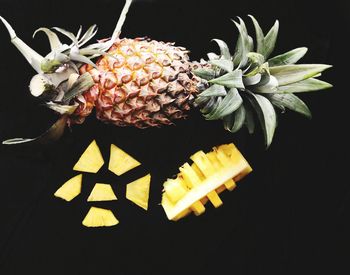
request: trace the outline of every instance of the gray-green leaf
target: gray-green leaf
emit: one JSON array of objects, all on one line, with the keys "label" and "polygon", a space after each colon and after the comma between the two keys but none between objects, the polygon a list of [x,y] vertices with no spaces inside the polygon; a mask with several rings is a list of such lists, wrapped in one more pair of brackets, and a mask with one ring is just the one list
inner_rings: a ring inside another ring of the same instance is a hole
[{"label": "gray-green leaf", "polygon": [[272,67],[270,69],[270,74],[276,77],[280,86],[286,85],[300,81],[310,78],[331,67],[333,67],[331,65],[319,64],[301,64],[297,65],[287,65]]},{"label": "gray-green leaf", "polygon": [[227,94],[218,105],[213,110],[213,111],[208,114],[204,115],[204,117],[208,120],[214,120],[222,118],[232,113],[238,109],[241,105],[243,101],[237,89],[233,88],[227,92]]},{"label": "gray-green leaf", "polygon": [[280,55],[278,55],[268,60],[269,65],[270,67],[275,66],[285,65],[294,64],[302,58],[306,53],[308,49],[305,47],[301,47],[292,50]]},{"label": "gray-green leaf", "polygon": [[225,87],[224,86],[215,84],[211,86],[198,95],[198,97],[208,97],[221,96],[225,96],[227,94],[226,91]]},{"label": "gray-green leaf", "polygon": [[329,83],[314,78],[310,78],[305,80],[294,83],[287,85],[278,87],[277,92],[278,93],[292,93],[307,92],[321,90],[330,88],[333,86]]},{"label": "gray-green leaf", "polygon": [[246,113],[245,108],[243,104],[241,104],[239,108],[233,113],[223,118],[224,126],[224,128],[229,131],[233,133],[234,133],[241,129],[244,123]]},{"label": "gray-green leaf", "polygon": [[254,116],[250,106],[245,104],[244,103],[245,108],[245,112],[246,112],[245,116],[245,120],[244,123],[246,126],[248,130],[249,134],[253,134],[255,129],[255,125]]},{"label": "gray-green leaf", "polygon": [[223,41],[219,39],[212,39],[212,41],[215,41],[218,45],[219,46],[221,55],[224,59],[229,60],[231,59],[231,55],[228,47],[227,44]]},{"label": "gray-green leaf", "polygon": [[209,81],[210,83],[222,85],[229,88],[239,88],[243,89],[244,87],[244,85],[242,79],[242,71],[240,70],[236,70],[231,72],[230,72],[220,77],[210,80]]},{"label": "gray-green leaf", "polygon": [[311,112],[307,106],[300,98],[293,94],[269,94],[271,95],[267,95],[267,96],[272,103],[272,104],[281,105],[291,110],[299,113],[305,116],[310,119],[312,118]]},{"label": "gray-green leaf", "polygon": [[37,33],[41,31],[45,33],[47,36],[49,40],[51,50],[54,50],[59,48],[63,45],[62,44],[59,39],[56,33],[52,32],[50,29],[43,27],[38,29],[34,32],[33,37],[34,38]]},{"label": "gray-green leaf", "polygon": [[273,139],[274,134],[277,123],[276,113],[273,106],[267,98],[261,95],[255,94],[249,91],[247,91],[247,92],[249,96],[248,98],[251,103],[256,111],[264,134],[265,139],[266,147],[269,147]]},{"label": "gray-green leaf", "polygon": [[95,84],[94,81],[91,76],[88,72],[84,73],[85,74],[80,75],[76,82],[73,84],[72,88],[67,91],[64,96],[62,100],[62,102],[67,103],[69,103],[70,100],[86,91],[91,88]]},{"label": "gray-green leaf", "polygon": [[192,73],[197,76],[206,80],[210,80],[215,78],[216,76],[216,74],[214,70],[209,68],[198,68],[194,70],[193,69]]},{"label": "gray-green leaf", "polygon": [[230,60],[222,59],[218,59],[220,60],[212,60],[208,62],[208,63],[216,66],[228,72],[231,72],[233,69],[233,62]]}]

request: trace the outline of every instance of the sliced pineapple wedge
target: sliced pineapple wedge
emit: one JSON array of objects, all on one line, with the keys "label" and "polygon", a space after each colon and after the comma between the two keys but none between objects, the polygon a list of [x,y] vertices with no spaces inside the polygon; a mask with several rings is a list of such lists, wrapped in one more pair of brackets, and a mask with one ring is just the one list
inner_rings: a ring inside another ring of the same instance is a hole
[{"label": "sliced pineapple wedge", "polygon": [[192,212],[197,216],[205,212],[205,205],[209,200],[216,208],[224,204],[218,195],[226,189],[232,191],[236,186],[236,182],[252,171],[251,167],[235,146],[232,143],[213,148],[213,151],[206,154],[202,151],[200,151],[191,156],[192,165],[186,163],[179,168],[180,172],[176,179],[168,179],[164,184],[164,188],[161,203],[169,220],[177,220],[184,217]]},{"label": "sliced pineapple wedge", "polygon": [[71,201],[73,199],[81,193],[82,181],[82,174],[80,174],[70,179],[61,186],[54,194],[54,196],[58,197],[67,201]]},{"label": "sliced pineapple wedge", "polygon": [[149,174],[147,175],[128,184],[127,183],[126,194],[126,198],[133,202],[137,205],[146,210],[148,209],[149,191],[150,189],[151,175]]},{"label": "sliced pineapple wedge", "polygon": [[73,170],[77,171],[93,173],[97,173],[102,166],[103,166],[104,162],[102,155],[98,146],[95,140],[94,139],[91,143],[83,153],[78,161],[73,168]]},{"label": "sliced pineapple wedge", "polygon": [[87,200],[88,201],[90,202],[95,201],[108,201],[117,200],[117,198],[110,184],[98,183],[96,183]]},{"label": "sliced pineapple wedge", "polygon": [[142,164],[118,147],[113,144],[111,144],[110,153],[110,157],[108,169],[114,173],[119,176],[136,167]]},{"label": "sliced pineapple wedge", "polygon": [[119,222],[116,218],[111,210],[95,207],[91,207],[87,214],[82,222],[83,225],[87,227],[100,227],[107,226],[105,227],[117,225]]}]

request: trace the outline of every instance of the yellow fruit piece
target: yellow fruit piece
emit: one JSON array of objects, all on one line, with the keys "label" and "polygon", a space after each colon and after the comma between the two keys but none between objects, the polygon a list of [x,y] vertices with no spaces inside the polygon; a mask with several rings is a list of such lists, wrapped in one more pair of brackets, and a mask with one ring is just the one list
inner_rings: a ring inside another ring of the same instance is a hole
[{"label": "yellow fruit piece", "polygon": [[73,199],[81,193],[82,179],[82,174],[80,174],[70,179],[61,186],[54,194],[54,196],[58,197],[67,201],[71,201]]},{"label": "yellow fruit piece", "polygon": [[103,166],[104,162],[102,155],[98,146],[95,140],[91,142],[91,143],[84,152],[81,156],[80,158],[73,168],[73,170],[77,171],[93,173],[97,173],[102,166]]},{"label": "yellow fruit piece", "polygon": [[117,200],[117,198],[110,184],[96,183],[87,200],[88,201],[108,201]]},{"label": "yellow fruit piece", "polygon": [[183,183],[181,178],[177,178],[175,179],[168,179],[164,184],[164,189],[171,202],[175,203],[180,199],[186,194],[188,190]]},{"label": "yellow fruit piece", "polygon": [[[169,220],[177,220],[187,215],[192,211],[196,215],[202,214],[205,210],[204,204],[210,201],[216,208],[223,204],[218,194],[226,190],[233,190],[236,186],[236,181],[248,174],[252,170],[249,164],[238,150],[233,144],[229,144],[213,148],[213,151],[206,154],[201,150],[190,157],[193,161],[192,165],[186,163],[179,168],[180,172],[175,180],[168,180],[165,186],[161,204]],[[184,182],[188,191],[184,194],[182,189],[181,193],[176,187],[179,182]]]},{"label": "yellow fruit piece", "polygon": [[105,227],[117,225],[119,222],[116,218],[111,210],[95,207],[91,207],[87,214],[82,222],[83,225],[87,227],[100,227],[107,226]]},{"label": "yellow fruit piece", "polygon": [[140,165],[141,163],[136,160],[132,157],[119,148],[113,144],[112,143],[110,150],[110,157],[108,169],[114,173],[119,176],[132,169]]},{"label": "yellow fruit piece", "polygon": [[149,191],[150,189],[151,175],[149,174],[147,175],[128,184],[127,183],[126,192],[126,198],[133,202],[142,208],[146,210],[148,209]]}]

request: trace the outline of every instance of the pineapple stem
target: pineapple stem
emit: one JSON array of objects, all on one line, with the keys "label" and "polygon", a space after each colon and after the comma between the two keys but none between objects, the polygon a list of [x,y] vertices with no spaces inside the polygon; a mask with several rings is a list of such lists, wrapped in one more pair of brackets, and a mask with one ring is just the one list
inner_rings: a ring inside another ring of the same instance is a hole
[{"label": "pineapple stem", "polygon": [[112,36],[112,39],[110,40],[114,41],[118,38],[120,34],[124,23],[126,19],[126,16],[129,10],[130,6],[132,2],[132,0],[126,0],[125,4],[118,21]]}]

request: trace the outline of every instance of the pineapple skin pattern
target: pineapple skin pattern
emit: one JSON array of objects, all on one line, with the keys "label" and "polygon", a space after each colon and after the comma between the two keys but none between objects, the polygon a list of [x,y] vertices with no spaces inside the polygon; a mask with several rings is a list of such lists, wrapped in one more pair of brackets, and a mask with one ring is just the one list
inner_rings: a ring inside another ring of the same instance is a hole
[{"label": "pineapple skin pattern", "polygon": [[201,79],[191,72],[192,64],[189,60],[188,51],[182,47],[177,47],[172,43],[167,43],[141,38],[137,39],[120,39],[108,50],[108,54],[97,61],[95,69],[92,65],[86,64],[80,68],[80,74],[89,73],[95,82],[94,86],[74,100],[79,105],[70,118],[70,122],[80,124],[96,107],[96,115],[99,120],[119,126],[134,126],[140,128],[172,124],[174,120],[184,118],[186,113],[191,107],[198,92],[197,86]]}]

